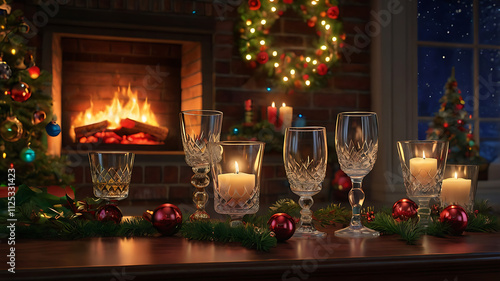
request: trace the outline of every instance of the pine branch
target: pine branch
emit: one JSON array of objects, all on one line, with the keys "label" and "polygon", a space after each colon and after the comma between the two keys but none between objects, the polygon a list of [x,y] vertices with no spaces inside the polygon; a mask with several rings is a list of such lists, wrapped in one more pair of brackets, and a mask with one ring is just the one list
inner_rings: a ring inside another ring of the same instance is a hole
[{"label": "pine branch", "polygon": [[341,206],[341,204],[332,204],[327,207],[316,211],[313,216],[314,220],[320,223],[321,226],[334,225],[338,223],[342,225],[348,225],[350,220],[351,216],[351,211]]},{"label": "pine branch", "polygon": [[424,234],[423,228],[418,225],[415,220],[411,220],[398,222],[393,219],[391,215],[384,213],[377,213],[374,220],[365,225],[370,228],[381,232],[386,235],[397,234],[401,236],[400,239],[406,241],[407,244],[415,244],[418,239]]}]

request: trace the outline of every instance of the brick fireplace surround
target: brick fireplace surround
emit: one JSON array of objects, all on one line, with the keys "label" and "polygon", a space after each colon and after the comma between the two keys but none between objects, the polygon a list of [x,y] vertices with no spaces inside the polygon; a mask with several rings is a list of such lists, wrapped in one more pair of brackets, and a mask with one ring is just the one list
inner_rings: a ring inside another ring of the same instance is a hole
[{"label": "brick fireplace surround", "polygon": [[[53,63],[53,53],[61,52],[59,40],[66,38],[73,40],[83,40],[89,37],[96,39],[115,36],[128,39],[131,47],[126,46],[121,48],[133,52],[135,46],[143,41],[160,42],[194,42],[194,51],[201,55],[201,71],[187,76],[198,76],[203,84],[193,83],[202,93],[202,98],[198,101],[199,107],[216,109],[224,112],[223,132],[227,133],[230,127],[243,121],[244,100],[252,98],[256,115],[260,116],[259,111],[273,101],[284,102],[294,107],[294,113],[300,113],[307,117],[308,124],[326,126],[329,136],[329,143],[333,143],[333,134],[337,112],[352,110],[369,110],[371,105],[370,94],[370,47],[366,46],[361,52],[352,54],[348,63],[343,55],[342,62],[335,69],[335,74],[326,88],[310,93],[296,93],[289,95],[272,91],[267,93],[268,82],[260,77],[242,61],[235,46],[234,25],[238,18],[235,7],[228,4],[224,13],[220,12],[221,6],[210,1],[166,0],[162,1],[116,0],[69,0],[65,5],[59,5],[57,14],[50,17],[47,24],[31,42],[37,46],[39,64],[46,70],[54,72],[63,62]],[[129,199],[121,203],[125,205],[132,202],[157,200],[174,203],[189,203],[193,188],[188,183],[193,171],[185,164],[182,150],[175,149],[152,152],[144,151],[138,153],[134,167]],[[264,158],[263,178],[261,186],[261,204],[266,205],[285,197],[297,198],[289,189],[280,153],[267,153]],[[314,33],[302,20],[292,13],[286,13],[272,28],[277,43],[297,49],[304,49]],[[69,148],[58,143],[56,149],[69,156],[72,162],[71,169],[75,176],[77,196],[91,196],[91,183],[86,154],[91,147],[86,145],[74,146]],[[370,1],[342,1],[340,8],[348,43],[352,46],[357,27],[364,31],[364,26],[370,19]],[[314,197],[315,201],[331,201],[330,180],[334,167],[330,164],[322,193]],[[21,7],[29,18],[41,7],[27,4]],[[56,113],[61,117],[61,112],[57,112],[57,99],[62,102],[62,111],[74,101],[66,101],[55,94]],[[63,84],[54,77],[53,90]],[[180,108],[170,110],[177,115]],[[126,82],[115,82],[126,87]]]}]

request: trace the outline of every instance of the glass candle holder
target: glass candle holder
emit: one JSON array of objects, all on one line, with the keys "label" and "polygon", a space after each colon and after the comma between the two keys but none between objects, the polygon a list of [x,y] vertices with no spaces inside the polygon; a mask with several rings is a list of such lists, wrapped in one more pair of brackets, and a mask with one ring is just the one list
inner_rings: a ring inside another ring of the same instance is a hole
[{"label": "glass candle holder", "polygon": [[474,200],[477,187],[479,168],[477,165],[461,165],[447,164],[446,167],[443,180],[440,198],[442,207],[446,207],[450,205],[459,205],[465,209],[469,213],[473,213]]},{"label": "glass candle holder", "polygon": [[261,169],[265,143],[252,141],[223,141],[209,144],[211,169],[214,185],[214,207],[216,212],[220,214],[228,214],[231,218],[231,226],[242,225],[242,219],[245,214],[253,214],[257,212],[259,208]]},{"label": "glass candle holder", "polygon": [[430,199],[439,196],[447,158],[448,148],[448,142],[428,140],[429,141],[397,141],[398,152],[407,194],[412,199],[418,201],[419,209],[418,207],[419,223],[425,227],[429,224],[430,211],[429,204]]}]

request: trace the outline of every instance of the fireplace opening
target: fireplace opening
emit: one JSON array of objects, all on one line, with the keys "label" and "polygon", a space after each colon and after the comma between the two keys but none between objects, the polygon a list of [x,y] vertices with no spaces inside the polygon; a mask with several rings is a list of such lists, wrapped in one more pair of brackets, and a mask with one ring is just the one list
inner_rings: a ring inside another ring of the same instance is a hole
[{"label": "fireplace opening", "polygon": [[160,41],[93,36],[65,36],[60,37],[61,76],[62,146],[74,148],[83,143],[92,145],[94,149],[112,150],[117,149],[133,150],[176,151],[182,150],[179,134],[179,119],[178,115],[181,110],[202,108],[201,43],[186,41]]}]

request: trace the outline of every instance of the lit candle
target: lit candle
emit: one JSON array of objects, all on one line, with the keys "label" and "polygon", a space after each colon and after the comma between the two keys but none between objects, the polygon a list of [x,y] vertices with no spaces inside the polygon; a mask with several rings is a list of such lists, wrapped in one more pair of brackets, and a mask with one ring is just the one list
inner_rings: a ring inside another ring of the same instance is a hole
[{"label": "lit candle", "polygon": [[453,178],[444,179],[442,183],[441,198],[442,202],[449,204],[457,204],[465,208],[469,203],[469,198],[471,186],[471,179],[457,178],[457,174],[455,171],[455,177]]},{"label": "lit candle", "polygon": [[272,102],[272,105],[267,107],[267,114],[268,122],[274,125],[276,124],[277,112],[277,108],[275,106],[275,102]]},{"label": "lit candle", "polygon": [[423,152],[423,158],[417,157],[413,158],[409,160],[411,174],[415,177],[418,182],[423,185],[426,185],[432,182],[432,180],[436,174],[437,170],[437,159],[433,158],[425,158],[425,152]]},{"label": "lit candle", "polygon": [[230,173],[222,174],[218,175],[219,187],[219,194],[221,194],[227,202],[233,201],[235,204],[242,203],[246,202],[250,197],[253,192],[255,185],[255,175],[239,172],[239,168],[237,163],[235,160],[235,173]]},{"label": "lit candle", "polygon": [[286,106],[285,102],[284,104],[283,102],[282,106],[279,111],[279,118],[282,124],[282,131],[285,132],[286,128],[291,127],[293,114],[293,108],[289,106]]}]

